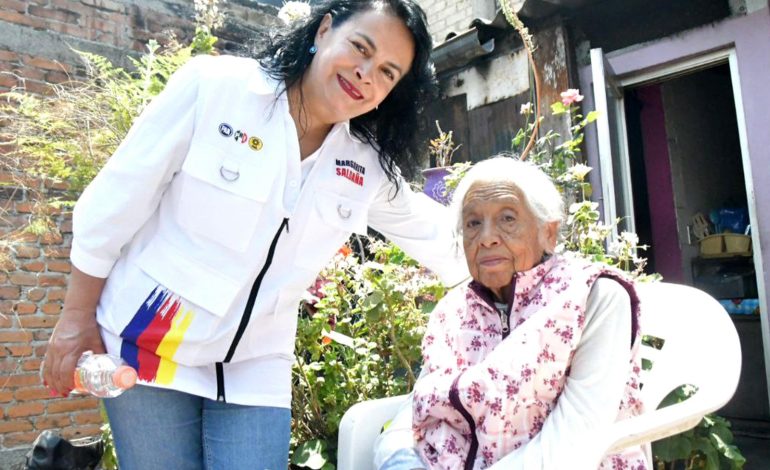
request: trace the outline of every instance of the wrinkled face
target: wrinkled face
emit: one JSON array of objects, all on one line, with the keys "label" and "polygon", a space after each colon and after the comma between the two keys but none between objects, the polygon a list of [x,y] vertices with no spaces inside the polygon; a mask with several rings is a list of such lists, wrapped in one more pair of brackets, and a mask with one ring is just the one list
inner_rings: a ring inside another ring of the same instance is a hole
[{"label": "wrinkled face", "polygon": [[401,19],[386,11],[378,10],[369,10],[351,16],[344,22],[333,27],[331,14],[324,18],[317,33],[315,43],[318,49],[303,79],[303,85],[308,111],[318,122],[329,124],[345,121],[368,112],[380,104],[409,70],[414,56],[414,44],[412,34]]},{"label": "wrinkled face", "polygon": [[541,228],[538,220],[529,208],[520,190],[514,185],[497,182],[477,182],[471,186],[463,201],[462,214],[462,231],[465,253],[470,273],[473,279],[492,290],[499,299],[509,300],[509,286],[515,272],[525,271],[530,269],[540,262],[545,252],[544,243],[551,246],[555,245],[558,224],[554,222],[546,224]]}]

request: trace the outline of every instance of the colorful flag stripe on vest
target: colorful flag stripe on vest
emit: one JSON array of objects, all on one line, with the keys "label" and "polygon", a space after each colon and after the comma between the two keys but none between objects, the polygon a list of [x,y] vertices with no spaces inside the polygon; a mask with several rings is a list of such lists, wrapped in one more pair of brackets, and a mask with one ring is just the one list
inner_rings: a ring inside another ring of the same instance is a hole
[{"label": "colorful flag stripe on vest", "polygon": [[176,364],[172,359],[192,321],[194,315],[191,310],[183,309],[179,298],[172,293],[158,286],[150,294],[120,335],[123,339],[120,356],[130,365],[136,369],[140,380],[162,384],[168,384],[173,380],[176,370]]}]

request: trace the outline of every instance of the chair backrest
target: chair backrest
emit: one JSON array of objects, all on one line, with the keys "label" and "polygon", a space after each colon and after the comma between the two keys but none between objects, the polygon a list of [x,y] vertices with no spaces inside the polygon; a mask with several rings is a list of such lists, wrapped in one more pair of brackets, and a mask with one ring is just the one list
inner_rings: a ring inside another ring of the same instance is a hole
[{"label": "chair backrest", "polygon": [[[653,441],[688,430],[697,425],[704,415],[716,411],[727,403],[734,393],[739,380],[741,365],[741,349],[736,329],[729,315],[716,300],[704,292],[688,286],[666,283],[642,284],[638,288],[642,307],[641,333],[664,340],[660,350],[643,345],[642,357],[652,362],[652,368],[642,373],[642,397],[647,409],[643,415],[615,423],[607,434],[607,449],[611,452],[630,446]],[[686,384],[697,387],[695,394],[685,401],[662,409],[655,410],[665,396],[678,387]]]}]

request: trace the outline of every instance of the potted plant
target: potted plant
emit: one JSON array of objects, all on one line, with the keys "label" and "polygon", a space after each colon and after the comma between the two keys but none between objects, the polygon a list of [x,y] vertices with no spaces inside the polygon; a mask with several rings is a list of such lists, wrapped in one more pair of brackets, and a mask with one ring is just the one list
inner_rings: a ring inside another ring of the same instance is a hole
[{"label": "potted plant", "polygon": [[450,167],[453,154],[459,149],[461,145],[455,145],[453,138],[453,131],[444,132],[441,128],[438,119],[435,123],[439,134],[437,137],[429,141],[429,149],[430,153],[435,159],[436,166],[422,170],[425,181],[423,192],[433,199],[447,206],[451,198],[451,190],[448,191],[445,181],[445,177],[450,174]]}]

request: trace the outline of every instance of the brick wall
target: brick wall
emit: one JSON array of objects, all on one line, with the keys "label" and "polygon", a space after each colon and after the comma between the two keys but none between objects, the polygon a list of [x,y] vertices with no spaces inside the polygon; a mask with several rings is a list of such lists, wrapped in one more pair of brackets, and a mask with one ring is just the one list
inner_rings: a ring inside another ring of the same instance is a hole
[{"label": "brick wall", "polygon": [[[16,175],[0,172],[0,206],[3,216],[0,220],[0,238],[6,244],[0,253],[0,352],[0,452],[10,449],[26,448],[43,429],[56,429],[69,438],[98,434],[101,420],[96,400],[90,397],[68,398],[52,398],[40,382],[38,372],[47,342],[62,306],[70,264],[68,259],[71,234],[71,215],[60,212],[53,215],[59,232],[38,236],[18,230],[30,216],[33,210],[29,190],[22,188]],[[35,187],[40,184],[27,178],[23,186]],[[0,468],[10,468],[3,465],[0,458]]]},{"label": "brick wall", "polygon": [[[194,31],[194,15],[193,0],[3,0],[0,4],[0,71],[19,75],[19,79],[7,74],[0,75],[0,92],[21,84],[22,76],[28,92],[45,92],[45,83],[58,83],[66,79],[68,75],[81,76],[80,63],[72,48],[99,54],[124,67],[130,67],[129,54],[136,55],[145,49],[148,40],[157,39],[161,43],[173,34],[182,42],[188,41]],[[266,27],[275,22],[275,7],[247,0],[224,0],[226,24],[217,34],[220,40],[216,46],[224,52],[234,51],[253,43],[258,43],[265,35]]]},{"label": "brick wall", "polygon": [[[91,397],[53,398],[40,382],[38,372],[47,342],[62,306],[70,265],[71,219],[68,213],[55,214],[55,218],[60,234],[37,236],[17,231],[28,219],[33,209],[29,192],[21,187],[11,174],[0,173],[0,468],[18,468],[31,443],[43,429],[55,429],[68,438],[98,434],[101,423],[97,400]],[[71,48],[99,54],[124,67],[129,67],[128,54],[137,55],[151,37],[163,41],[171,30],[185,44],[194,31],[193,0],[1,0],[0,5],[0,73],[0,100],[4,91],[23,85],[29,93],[47,93],[47,85],[83,75],[79,60]],[[218,47],[226,53],[257,42],[265,35],[266,27],[275,21],[275,7],[246,0],[230,0],[223,4],[226,14],[225,27],[215,33],[220,39]],[[35,185],[35,181],[26,181],[26,186]]]},{"label": "brick wall", "polygon": [[474,0],[417,0],[420,5],[426,13],[429,24],[429,28],[435,45],[445,41],[447,34],[467,30],[474,16]]}]

